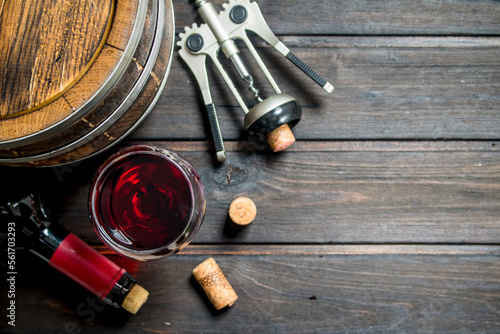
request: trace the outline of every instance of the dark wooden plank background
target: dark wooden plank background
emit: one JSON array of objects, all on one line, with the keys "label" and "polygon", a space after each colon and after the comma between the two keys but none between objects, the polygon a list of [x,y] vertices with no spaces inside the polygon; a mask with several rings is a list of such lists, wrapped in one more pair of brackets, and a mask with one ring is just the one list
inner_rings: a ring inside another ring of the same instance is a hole
[{"label": "dark wooden plank background", "polygon": [[[335,85],[335,93],[330,95],[320,90],[287,60],[269,47],[262,46],[259,50],[282,90],[298,99],[303,106],[304,120],[295,130],[297,138],[311,140],[354,139],[498,139],[500,123],[498,115],[498,93],[500,89],[500,39],[479,37],[368,37],[364,36],[332,37],[287,36],[282,39],[295,53]],[[199,107],[201,98],[192,92],[197,90],[194,80],[185,69],[185,65],[178,59],[174,59],[172,72],[178,74],[169,78],[169,84],[155,111],[131,137],[135,139],[203,139],[207,136]],[[221,79],[215,76],[211,82],[213,97],[217,105],[224,139],[241,139],[242,116],[240,110],[235,110],[236,102]],[[258,87],[266,87],[263,82]]]},{"label": "dark wooden plank background", "polygon": [[[0,326],[13,333],[425,333],[499,333],[500,321],[500,1],[381,0],[377,1],[281,1],[259,0],[259,4],[269,24],[291,50],[335,85],[335,93],[329,96],[271,48],[254,38],[259,51],[281,88],[302,102],[305,115],[294,131],[299,141],[287,151],[276,155],[248,139],[242,131],[243,115],[217,73],[210,71],[212,90],[228,151],[228,162],[216,164],[197,87],[182,61],[175,55],[166,89],[150,116],[120,147],[141,143],[177,150],[197,167],[206,186],[209,204],[205,221],[193,244],[173,258],[139,264],[112,254],[101,244],[89,224],[86,206],[89,183],[98,165],[116,149],[81,163],[48,169],[18,169],[2,167],[2,191],[13,191],[22,184],[47,196],[56,220],[136,275],[152,295],[139,314],[133,316],[108,308],[92,312],[90,294],[69,280],[26,255],[18,276],[18,320],[15,329],[6,326],[5,307],[0,312]],[[239,296],[237,304],[227,311],[215,312],[191,276],[191,270],[209,256],[215,257]],[[259,215],[253,224],[237,234],[226,227],[226,214],[230,201],[240,194],[255,199]],[[192,1],[174,1],[177,32],[198,20]],[[6,286],[2,282],[0,301],[6,300]],[[257,82],[269,92],[261,76]],[[252,73],[258,73],[251,61]]]}]

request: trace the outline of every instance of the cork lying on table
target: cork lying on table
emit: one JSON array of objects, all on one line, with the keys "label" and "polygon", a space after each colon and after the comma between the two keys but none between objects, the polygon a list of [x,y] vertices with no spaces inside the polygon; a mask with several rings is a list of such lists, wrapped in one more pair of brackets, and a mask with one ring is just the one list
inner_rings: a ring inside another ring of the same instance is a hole
[{"label": "cork lying on table", "polygon": [[196,267],[193,271],[193,275],[205,292],[216,310],[220,310],[224,308],[233,306],[238,297],[219,267],[213,258],[209,258]]},{"label": "cork lying on table", "polygon": [[282,151],[290,146],[295,142],[295,138],[288,124],[285,123],[271,132],[266,138],[268,141],[271,148],[274,152]]},{"label": "cork lying on table", "polygon": [[231,204],[229,210],[229,216],[231,220],[237,225],[244,226],[249,224],[256,218],[257,209],[255,204],[250,198],[246,197],[237,197]]}]

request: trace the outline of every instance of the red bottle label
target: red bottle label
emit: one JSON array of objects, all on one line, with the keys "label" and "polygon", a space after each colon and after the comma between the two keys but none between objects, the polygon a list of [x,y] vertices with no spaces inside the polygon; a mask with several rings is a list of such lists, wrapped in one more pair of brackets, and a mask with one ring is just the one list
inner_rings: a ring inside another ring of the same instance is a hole
[{"label": "red bottle label", "polygon": [[50,260],[49,265],[60,271],[102,299],[106,297],[116,283],[126,271],[125,269],[120,267],[92,248],[72,233],[70,233],[59,246],[53,255]]}]

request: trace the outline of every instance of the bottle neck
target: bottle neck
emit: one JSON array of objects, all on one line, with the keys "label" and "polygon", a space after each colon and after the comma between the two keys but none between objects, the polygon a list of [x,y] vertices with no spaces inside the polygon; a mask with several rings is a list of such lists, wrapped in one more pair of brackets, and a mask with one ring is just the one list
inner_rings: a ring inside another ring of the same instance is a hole
[{"label": "bottle neck", "polygon": [[114,285],[110,292],[104,299],[105,302],[118,308],[122,305],[125,298],[136,283],[136,279],[126,271],[121,277]]}]

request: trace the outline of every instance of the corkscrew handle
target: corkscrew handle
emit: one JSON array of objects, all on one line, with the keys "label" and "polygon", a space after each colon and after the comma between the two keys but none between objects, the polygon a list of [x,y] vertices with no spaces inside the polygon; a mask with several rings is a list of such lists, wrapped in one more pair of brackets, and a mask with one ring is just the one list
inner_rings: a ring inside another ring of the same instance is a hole
[{"label": "corkscrew handle", "polygon": [[[227,11],[220,15],[224,25],[229,27],[232,38],[238,38],[243,39],[250,49],[255,58],[259,61],[259,65],[264,66],[260,64],[258,57],[251,47],[251,43],[246,34],[246,30],[250,30],[259,36],[268,43],[300,69],[329,93],[334,92],[334,87],[328,82],[313,70],[295,55],[284,45],[272,31],[265,20],[256,1],[251,3],[245,0],[234,0],[225,6]],[[241,22],[235,22],[234,19],[236,8],[240,17],[248,18]]]},{"label": "corkscrew handle", "polygon": [[207,115],[208,113],[209,122],[213,138],[216,151],[216,155],[219,162],[222,162],[226,160],[226,154],[224,145],[221,133],[215,106],[214,103],[206,104]]},{"label": "corkscrew handle", "polygon": [[[211,58],[234,94],[236,89],[217,58],[218,47],[214,36],[210,32],[210,28],[206,25],[199,28],[195,23],[192,28],[186,27],[185,32],[180,34],[181,40],[177,43],[181,48],[178,53],[188,66],[193,74],[200,89],[207,113],[216,151],[216,155],[219,162],[226,161],[226,154],[220,128],[214,103],[211,94],[206,65],[206,60],[207,56]],[[240,103],[242,103],[241,97],[236,93],[235,95]]]},{"label": "corkscrew handle", "polygon": [[306,74],[326,91],[331,94],[334,90],[334,87],[307,65],[300,59],[290,51],[285,57],[289,60],[296,66]]}]

